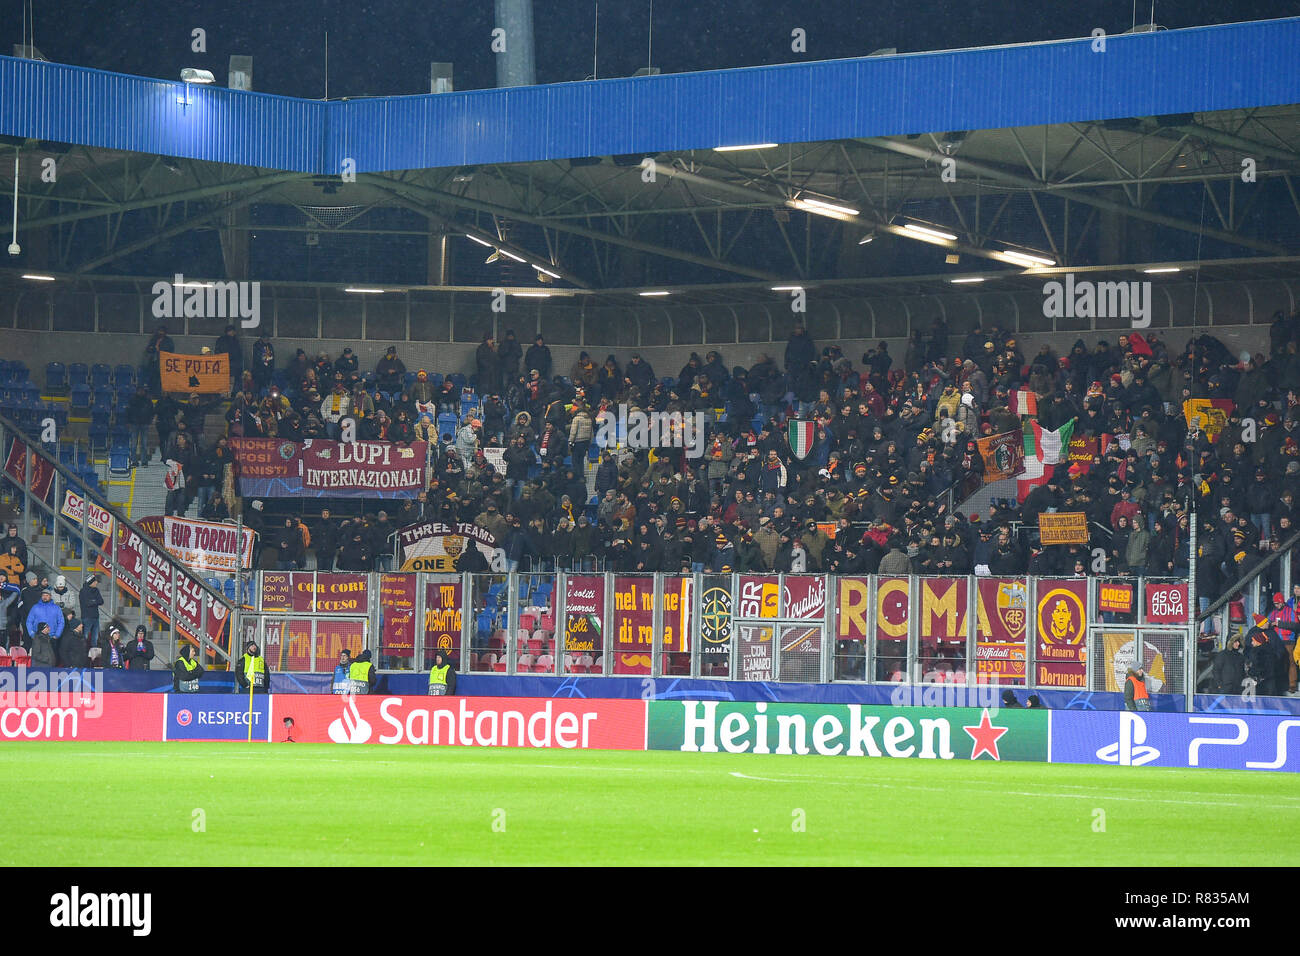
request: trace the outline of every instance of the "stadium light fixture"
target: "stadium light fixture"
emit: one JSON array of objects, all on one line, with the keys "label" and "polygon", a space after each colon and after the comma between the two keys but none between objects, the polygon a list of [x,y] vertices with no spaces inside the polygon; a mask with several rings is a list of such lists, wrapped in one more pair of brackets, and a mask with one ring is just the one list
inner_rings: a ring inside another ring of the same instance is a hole
[{"label": "stadium light fixture", "polygon": [[745,151],[746,150],[761,150],[775,148],[780,145],[776,143],[764,143],[762,144],[722,146],[714,147],[713,150],[717,152]]},{"label": "stadium light fixture", "polygon": [[956,241],[958,237],[954,234],[930,227],[914,223],[905,223],[902,227],[915,237],[927,242],[940,243]]},{"label": "stadium light fixture", "polygon": [[533,268],[539,272],[556,279],[562,279],[561,275],[535,263],[532,263]]},{"label": "stadium light fixture", "polygon": [[346,287],[344,291],[348,293],[361,294],[383,294],[386,290],[381,288],[363,287]]},{"label": "stadium light fixture", "polygon": [[965,277],[961,278],[953,278],[948,281],[954,284],[976,284],[985,282],[985,278],[981,277]]},{"label": "stadium light fixture", "polygon": [[206,69],[192,68],[184,68],[181,72],[180,77],[183,82],[193,84],[211,84],[215,83],[215,78],[212,72]]},{"label": "stadium light fixture", "polygon": [[799,291],[803,291],[804,287],[800,285],[783,285],[771,287],[772,291],[776,292]]},{"label": "stadium light fixture", "polygon": [[1027,268],[1050,267],[1056,264],[1055,260],[1042,256],[1030,254],[1015,250],[1005,250],[992,253],[997,257],[1012,264]]},{"label": "stadium light fixture", "polygon": [[504,249],[498,249],[497,251],[502,255],[510,259],[520,263],[526,263],[526,260]]},{"label": "stadium light fixture", "polygon": [[1177,273],[1181,271],[1181,267],[1172,266],[1170,267],[1158,267],[1148,268],[1143,270],[1144,274],[1158,274]]},{"label": "stadium light fixture", "polygon": [[791,207],[805,212],[839,220],[849,220],[859,216],[860,210],[815,198],[806,198],[801,196],[787,202]]},{"label": "stadium light fixture", "polygon": [[519,297],[532,297],[543,298],[552,296],[552,292],[540,291],[515,291],[510,294]]},{"label": "stadium light fixture", "polygon": [[491,264],[500,260],[501,256],[500,250],[495,250],[485,259],[484,264]]},{"label": "stadium light fixture", "polygon": [[482,246],[489,248],[493,248],[491,243],[471,234],[466,234],[466,238]]},{"label": "stadium light fixture", "polygon": [[640,297],[662,297],[671,295],[670,290],[649,290],[638,293]]},{"label": "stadium light fixture", "polygon": [[56,281],[54,276],[39,274],[23,274],[22,278],[27,280],[49,282]]},{"label": "stadium light fixture", "polygon": [[865,245],[873,242],[876,237],[875,231],[871,231],[862,237],[858,242],[859,245]]}]

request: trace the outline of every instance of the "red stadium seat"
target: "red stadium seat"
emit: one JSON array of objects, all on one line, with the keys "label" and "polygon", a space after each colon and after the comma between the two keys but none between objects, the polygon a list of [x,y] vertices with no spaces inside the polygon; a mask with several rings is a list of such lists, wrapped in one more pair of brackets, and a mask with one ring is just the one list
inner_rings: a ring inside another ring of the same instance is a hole
[{"label": "red stadium seat", "polygon": [[507,661],[499,661],[495,664],[494,671],[500,673],[505,673],[507,670]]},{"label": "red stadium seat", "polygon": [[13,665],[12,657],[5,651],[0,651],[0,667],[8,667]]}]

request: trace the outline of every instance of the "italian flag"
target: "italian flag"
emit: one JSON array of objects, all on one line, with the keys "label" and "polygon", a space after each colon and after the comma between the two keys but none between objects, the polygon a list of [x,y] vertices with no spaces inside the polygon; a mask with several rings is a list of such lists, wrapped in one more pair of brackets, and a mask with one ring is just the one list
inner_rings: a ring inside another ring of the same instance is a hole
[{"label": "italian flag", "polygon": [[1036,393],[1026,390],[1011,390],[1009,396],[1009,410],[1019,416],[1037,417],[1037,403],[1038,397]]},{"label": "italian flag", "polygon": [[1037,421],[1030,421],[1030,427],[1023,430],[1025,456],[1023,473],[1017,477],[1017,499],[1022,503],[1033,488],[1045,484],[1053,475],[1056,465],[1068,456],[1068,446],[1076,421],[1072,419],[1058,429],[1052,431],[1044,430]]}]

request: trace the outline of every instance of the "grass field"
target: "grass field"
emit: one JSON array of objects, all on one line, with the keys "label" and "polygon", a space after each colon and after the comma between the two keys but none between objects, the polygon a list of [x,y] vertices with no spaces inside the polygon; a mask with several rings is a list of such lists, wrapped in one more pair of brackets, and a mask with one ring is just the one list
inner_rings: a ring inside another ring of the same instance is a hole
[{"label": "grass field", "polygon": [[0,746],[0,804],[27,821],[22,838],[3,841],[0,863],[7,865],[143,865],[736,864],[1293,865],[1300,862],[1296,841],[1246,840],[1266,814],[1271,832],[1286,833],[1300,826],[1300,789],[1290,774],[1008,763],[707,754],[312,745],[6,743]]}]

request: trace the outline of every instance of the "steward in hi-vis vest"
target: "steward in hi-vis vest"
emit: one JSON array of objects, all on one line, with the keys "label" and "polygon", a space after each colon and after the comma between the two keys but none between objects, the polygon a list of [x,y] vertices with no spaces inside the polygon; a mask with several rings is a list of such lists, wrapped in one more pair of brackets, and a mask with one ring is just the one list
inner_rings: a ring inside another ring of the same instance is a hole
[{"label": "steward in hi-vis vest", "polygon": [[193,648],[187,644],[181,647],[178,658],[173,665],[173,688],[175,693],[197,693],[199,689],[199,679],[204,672],[204,668],[192,655]]},{"label": "steward in hi-vis vest", "polygon": [[236,668],[236,679],[239,690],[245,693],[249,692],[250,684],[253,692],[269,693],[269,669],[264,658],[260,655],[258,647],[255,642],[249,642],[246,646],[244,655],[240,658]]},{"label": "steward in hi-vis vest", "polygon": [[1146,686],[1144,669],[1140,668],[1136,669],[1129,668],[1126,675],[1125,684],[1125,701],[1126,709],[1132,711],[1151,711],[1151,701]]},{"label": "steward in hi-vis vest", "polygon": [[454,695],[456,691],[456,673],[451,664],[450,660],[444,652],[439,651],[435,653],[434,663],[429,674],[428,695],[433,696]]},{"label": "steward in hi-vis vest", "polygon": [[338,663],[335,668],[331,688],[332,693],[338,695],[345,695],[351,693],[351,687],[349,675],[351,664],[351,653],[347,648],[340,652]]},{"label": "steward in hi-vis vest", "polygon": [[378,679],[377,671],[371,661],[370,650],[365,650],[350,664],[348,676],[352,694],[368,694],[372,692]]}]

